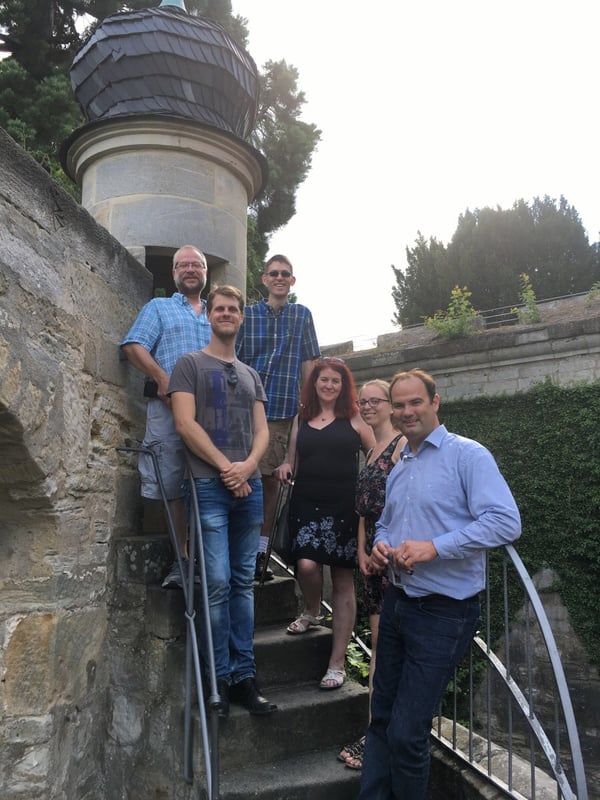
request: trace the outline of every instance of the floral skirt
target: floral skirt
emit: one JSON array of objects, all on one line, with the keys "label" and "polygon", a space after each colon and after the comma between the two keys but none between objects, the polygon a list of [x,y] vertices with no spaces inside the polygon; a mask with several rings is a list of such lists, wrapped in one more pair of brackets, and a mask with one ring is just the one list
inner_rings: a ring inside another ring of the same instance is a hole
[{"label": "floral skirt", "polygon": [[357,539],[358,517],[354,509],[354,495],[350,494],[350,501],[344,498],[333,502],[317,502],[293,493],[290,509],[290,527],[294,537],[293,554],[295,560],[302,558],[310,559],[318,563],[336,567],[355,568],[357,563]]}]

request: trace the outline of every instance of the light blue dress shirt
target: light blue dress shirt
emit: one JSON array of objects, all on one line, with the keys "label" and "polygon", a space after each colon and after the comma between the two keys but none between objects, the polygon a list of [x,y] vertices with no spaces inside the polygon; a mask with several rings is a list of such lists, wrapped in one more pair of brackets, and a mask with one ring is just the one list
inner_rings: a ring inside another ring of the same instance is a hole
[{"label": "light blue dress shirt", "polygon": [[413,574],[401,573],[401,584],[409,596],[440,594],[458,599],[470,597],[485,588],[485,550],[514,541],[521,533],[520,515],[512,494],[491,453],[477,442],[449,432],[440,424],[422,443],[414,456],[406,445],[400,459],[389,474],[386,489],[386,504],[376,527],[375,542],[382,541],[395,548],[405,540],[433,540],[438,556],[433,561],[415,564]]}]

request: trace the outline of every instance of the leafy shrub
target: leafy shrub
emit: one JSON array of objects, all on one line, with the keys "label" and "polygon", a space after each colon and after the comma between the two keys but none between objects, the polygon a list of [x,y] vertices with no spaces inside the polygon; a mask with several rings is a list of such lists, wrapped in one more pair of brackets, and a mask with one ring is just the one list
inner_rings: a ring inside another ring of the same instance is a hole
[{"label": "leafy shrub", "polygon": [[531,323],[536,323],[541,321],[541,315],[536,301],[537,299],[528,275],[525,273],[520,273],[520,280],[521,290],[519,296],[524,307],[512,307],[511,312],[517,316],[520,322],[524,324]]},{"label": "leafy shrub", "polygon": [[425,318],[424,326],[447,338],[454,338],[468,335],[473,327],[473,322],[479,315],[472,305],[470,299],[472,294],[467,288],[456,285],[451,292],[451,299],[447,311],[437,311],[433,317]]}]

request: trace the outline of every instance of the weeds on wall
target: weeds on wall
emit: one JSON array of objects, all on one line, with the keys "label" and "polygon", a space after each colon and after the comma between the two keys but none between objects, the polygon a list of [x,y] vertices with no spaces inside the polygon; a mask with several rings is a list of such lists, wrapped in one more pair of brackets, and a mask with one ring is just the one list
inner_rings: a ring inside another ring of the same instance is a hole
[{"label": "weeds on wall", "polygon": [[594,302],[600,298],[600,281],[596,281],[591,287],[586,296],[585,302],[588,305]]},{"label": "weeds on wall", "polygon": [[455,338],[468,335],[472,331],[474,321],[479,315],[472,305],[470,299],[472,294],[465,286],[461,288],[457,285],[452,289],[450,302],[447,311],[439,311],[432,317],[426,317],[424,323],[425,327],[445,338]]},{"label": "weeds on wall", "polygon": [[523,305],[520,307],[512,307],[511,312],[516,315],[520,323],[525,324],[530,324],[542,321],[540,311],[537,305],[537,298],[529,277],[526,273],[521,273],[519,277],[520,281],[520,291],[519,296]]}]

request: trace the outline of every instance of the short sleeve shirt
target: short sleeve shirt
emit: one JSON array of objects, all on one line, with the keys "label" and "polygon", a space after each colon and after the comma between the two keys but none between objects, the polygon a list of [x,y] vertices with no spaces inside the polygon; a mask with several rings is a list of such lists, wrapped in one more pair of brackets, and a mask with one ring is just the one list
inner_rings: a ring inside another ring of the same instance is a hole
[{"label": "short sleeve shirt", "polygon": [[[182,392],[194,394],[196,399],[196,421],[208,435],[216,448],[232,461],[244,461],[250,453],[253,441],[254,408],[256,401],[266,402],[266,396],[260,379],[256,371],[236,359],[234,363],[238,380],[234,387],[227,382],[228,372],[223,361],[198,350],[183,356],[178,360],[172,373],[168,389],[169,393]],[[219,472],[212,466],[191,453],[193,478],[219,477]],[[251,478],[259,478],[261,473],[257,469]]]},{"label": "short sleeve shirt", "polygon": [[176,292],[170,298],[154,298],[143,306],[134,323],[120,345],[136,343],[144,347],[167,374],[171,374],[178,358],[184,354],[206,347],[210,341],[211,329],[207,319],[203,300],[203,311],[198,315],[183,293]]}]

